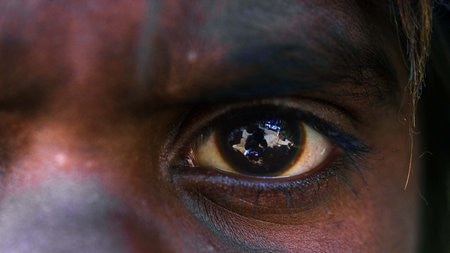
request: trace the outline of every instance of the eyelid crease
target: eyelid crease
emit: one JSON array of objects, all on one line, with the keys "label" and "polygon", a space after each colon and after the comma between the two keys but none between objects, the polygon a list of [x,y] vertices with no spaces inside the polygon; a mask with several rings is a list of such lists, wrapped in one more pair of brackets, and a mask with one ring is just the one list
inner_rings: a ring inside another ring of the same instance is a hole
[{"label": "eyelid crease", "polygon": [[335,126],[345,130],[352,135],[357,135],[356,127],[357,121],[350,113],[342,108],[332,104],[317,100],[308,98],[292,98],[288,97],[290,98],[280,100],[278,99],[274,100],[274,106],[282,106],[286,108],[293,109],[299,109],[303,112],[310,113],[319,118],[327,121],[328,122],[332,122]]}]

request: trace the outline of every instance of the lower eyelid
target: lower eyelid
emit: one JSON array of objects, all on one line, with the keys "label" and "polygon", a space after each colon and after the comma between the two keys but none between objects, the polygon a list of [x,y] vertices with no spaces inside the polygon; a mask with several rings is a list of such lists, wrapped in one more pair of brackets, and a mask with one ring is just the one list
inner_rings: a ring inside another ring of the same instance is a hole
[{"label": "lower eyelid", "polygon": [[[345,186],[350,181],[348,173],[355,172],[352,170],[343,169],[346,158],[342,158],[315,174],[293,180],[267,180],[243,179],[233,174],[225,174],[206,168],[193,168],[179,167],[174,169],[173,178],[174,183],[182,189],[183,194],[191,198],[196,198],[195,196],[200,194],[205,198],[219,206],[239,215],[269,222],[279,223],[281,217],[302,216],[311,211],[315,211],[329,200],[337,199],[336,192],[345,182]],[[355,189],[349,188],[352,193]],[[292,219],[289,224],[293,223]]]}]

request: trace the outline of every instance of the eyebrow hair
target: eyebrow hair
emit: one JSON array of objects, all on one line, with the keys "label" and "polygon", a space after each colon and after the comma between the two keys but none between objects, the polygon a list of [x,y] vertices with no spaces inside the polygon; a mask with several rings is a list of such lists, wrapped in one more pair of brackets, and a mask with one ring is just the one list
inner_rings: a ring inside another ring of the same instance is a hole
[{"label": "eyebrow hair", "polygon": [[[218,103],[251,98],[252,99],[279,96],[288,96],[315,92],[328,91],[330,87],[337,88],[346,88],[339,95],[343,97],[348,95],[353,98],[357,96],[372,97],[379,102],[394,101],[399,93],[399,87],[396,83],[396,75],[385,52],[375,45],[356,45],[339,38],[333,45],[322,45],[314,49],[305,46],[300,43],[271,42],[258,45],[241,45],[228,52],[219,64],[220,70],[209,73],[203,73],[201,80],[194,80],[194,86],[181,85],[176,103]],[[351,87],[363,90],[364,94],[357,94]],[[164,94],[164,99],[169,98]]]},{"label": "eyebrow hair", "polygon": [[[351,84],[357,86],[364,86],[368,89],[373,88],[388,95],[395,95],[395,74],[384,52],[371,47],[357,48],[350,44],[341,44],[330,48],[332,52],[325,52],[319,53],[310,49],[302,47],[297,44],[273,44],[247,48],[242,48],[230,54],[225,61],[234,64],[236,69],[248,70],[247,75],[229,86],[231,92],[238,90],[239,94],[234,95],[245,97],[249,96],[286,95],[307,91],[322,90],[331,85],[338,85],[342,83]],[[226,84],[220,92],[214,97],[228,96]],[[210,97],[212,91],[208,91]]]}]

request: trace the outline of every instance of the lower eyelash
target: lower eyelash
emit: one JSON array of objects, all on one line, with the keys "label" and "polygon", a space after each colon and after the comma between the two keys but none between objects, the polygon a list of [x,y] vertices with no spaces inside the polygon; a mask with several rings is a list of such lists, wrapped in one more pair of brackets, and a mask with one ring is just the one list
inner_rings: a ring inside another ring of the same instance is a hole
[{"label": "lower eyelash", "polygon": [[[352,153],[350,154],[343,154],[331,164],[327,167],[312,175],[306,177],[288,180],[280,180],[260,179],[248,180],[222,173],[218,173],[211,169],[186,167],[180,165],[175,169],[181,174],[175,173],[173,180],[177,181],[181,179],[189,191],[200,193],[217,204],[227,209],[232,209],[239,212],[240,208],[232,208],[228,202],[239,202],[252,212],[261,212],[262,208],[269,212],[291,212],[308,210],[313,208],[324,199],[329,199],[334,191],[330,189],[330,185],[339,186],[343,185],[347,188],[357,197],[357,192],[350,177],[350,173],[356,173],[364,182],[360,168],[362,160],[360,154]],[[269,200],[276,203],[267,203]],[[329,180],[335,179],[333,182]]]}]

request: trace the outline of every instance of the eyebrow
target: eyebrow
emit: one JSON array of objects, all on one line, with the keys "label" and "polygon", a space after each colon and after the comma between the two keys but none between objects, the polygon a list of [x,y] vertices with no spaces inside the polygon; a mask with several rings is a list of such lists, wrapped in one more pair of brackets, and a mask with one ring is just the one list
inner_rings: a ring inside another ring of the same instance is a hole
[{"label": "eyebrow", "polygon": [[[200,28],[205,33],[218,30],[221,41],[226,49],[218,63],[214,62],[200,73],[192,74],[195,78],[171,87],[172,94],[160,93],[160,101],[177,103],[225,102],[250,98],[296,95],[302,93],[328,91],[330,87],[337,88],[342,85],[348,93],[354,93],[351,88],[359,89],[365,92],[362,96],[372,97],[381,102],[397,100],[399,91],[397,75],[386,51],[382,47],[381,36],[371,36],[367,30],[360,29],[367,24],[357,18],[351,22],[339,20],[334,24],[321,30],[307,27],[306,31],[297,31],[281,38],[276,37],[279,28],[270,22],[275,18],[277,22],[284,25],[290,18],[282,15],[290,15],[296,11],[288,10],[284,13],[285,3],[269,7],[265,1],[252,2],[252,16],[236,21],[237,13],[225,14],[227,20],[217,20]],[[172,84],[163,83],[159,86],[155,84],[154,89],[161,91]],[[255,11],[256,6],[262,6],[261,10]],[[312,37],[307,31],[316,33]],[[262,18],[265,14],[272,18]],[[362,24],[354,25],[359,20]],[[345,95],[344,91],[339,95]]]},{"label": "eyebrow", "polygon": [[[297,95],[315,92],[326,92],[333,88],[337,89],[344,88],[339,96],[349,96],[350,100],[358,96],[371,97],[378,102],[395,101],[399,91],[396,81],[396,74],[385,52],[375,45],[355,45],[342,40],[332,45],[323,45],[313,49],[304,46],[300,43],[271,43],[238,47],[228,53],[221,61],[219,65],[221,69],[211,73],[203,73],[201,80],[194,80],[195,84],[182,86],[178,93],[176,104],[185,103],[214,103],[227,102],[245,99],[251,99]],[[170,102],[170,97],[165,94],[162,102]],[[365,94],[358,94],[357,90],[361,91]]]},{"label": "eyebrow", "polygon": [[221,86],[221,90],[213,89],[207,89],[208,99],[217,100],[224,98],[236,98],[259,97],[278,95],[286,95],[325,90],[331,86],[338,86],[342,84],[363,87],[367,90],[371,90],[384,94],[378,94],[389,96],[395,94],[395,73],[392,68],[385,53],[375,47],[358,48],[350,44],[341,44],[328,48],[329,53],[322,50],[322,56],[316,51],[302,47],[297,44],[271,44],[267,45],[255,46],[247,48],[242,48],[230,54],[222,64],[231,65],[245,74],[237,75],[235,81]]}]

